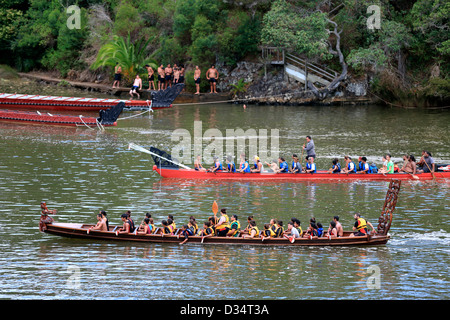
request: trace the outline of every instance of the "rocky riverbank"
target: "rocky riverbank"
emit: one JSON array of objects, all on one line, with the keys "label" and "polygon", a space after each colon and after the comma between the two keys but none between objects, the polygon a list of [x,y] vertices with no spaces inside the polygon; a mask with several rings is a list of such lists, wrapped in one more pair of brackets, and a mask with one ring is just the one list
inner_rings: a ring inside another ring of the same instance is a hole
[{"label": "rocky riverbank", "polygon": [[[311,91],[305,91],[304,84],[289,78],[285,75],[282,67],[271,67],[266,72],[262,63],[242,61],[233,69],[222,66],[218,66],[220,73],[220,79],[218,83],[218,94],[212,94],[206,93],[198,95],[188,92],[182,92],[173,104],[235,102],[253,104],[303,105],[316,104],[326,105],[343,104],[366,104],[378,102],[369,94],[367,81],[347,81],[341,90],[336,91],[331,97],[319,102]],[[18,78],[10,81],[7,87],[3,87],[3,91],[7,92],[13,90],[11,92],[35,94],[41,92],[33,90],[34,86],[29,84],[52,85],[57,88],[63,88],[67,89],[74,88],[89,96],[105,95],[125,99],[129,98],[129,87],[113,88],[109,82],[88,82],[71,79],[61,79],[51,73],[37,72],[30,73],[17,73]],[[151,92],[144,89],[141,93],[141,99],[151,99]],[[12,84],[23,81],[27,84],[20,84],[16,87]],[[20,89],[30,87],[31,92]]]},{"label": "rocky riverbank", "polygon": [[229,91],[233,93],[233,98],[245,103],[254,104],[269,104],[296,105],[319,104],[331,105],[334,104],[364,104],[375,103],[380,100],[370,94],[368,90],[369,85],[367,80],[353,81],[349,80],[345,82],[343,87],[337,91],[329,98],[319,101],[312,92],[304,89],[304,84],[288,77],[284,72],[283,67],[271,67],[265,72],[264,64],[244,61],[237,64],[236,68],[229,70],[223,67],[218,70],[222,73],[218,88],[223,91]]}]

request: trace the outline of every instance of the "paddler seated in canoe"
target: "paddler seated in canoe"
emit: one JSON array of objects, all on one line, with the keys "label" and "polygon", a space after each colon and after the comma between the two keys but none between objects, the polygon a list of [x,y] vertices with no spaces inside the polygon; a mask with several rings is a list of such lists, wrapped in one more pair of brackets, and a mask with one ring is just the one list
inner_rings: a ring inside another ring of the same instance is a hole
[{"label": "paddler seated in canoe", "polygon": [[253,216],[248,216],[247,221],[247,227],[243,230],[240,231],[240,235],[248,234],[249,229],[251,228],[251,224],[249,223],[253,220]]},{"label": "paddler seated in canoe", "polygon": [[305,231],[304,238],[318,237],[318,232],[317,230],[318,228],[315,222],[316,221],[310,220],[309,228],[308,226],[306,233]]},{"label": "paddler seated in canoe", "polygon": [[102,210],[99,212],[102,216],[102,218],[105,222],[107,229],[108,232],[109,230],[109,220],[108,220],[106,211]]},{"label": "paddler seated in canoe", "polygon": [[400,168],[400,172],[411,173],[409,174],[415,175],[417,170],[416,162],[415,161],[415,157],[412,155],[405,155],[404,158],[406,158],[405,162],[401,169]]},{"label": "paddler seated in canoe", "polygon": [[231,156],[227,156],[226,162],[227,164],[227,168],[223,171],[235,173],[236,171],[236,166],[234,162],[233,163],[232,158]]},{"label": "paddler seated in canoe", "polygon": [[145,215],[145,217],[141,222],[138,228],[137,232],[141,232],[143,231],[145,226],[145,221],[144,223],[145,218],[151,219],[149,218],[151,218],[151,214],[147,212]]},{"label": "paddler seated in canoe", "polygon": [[289,171],[289,166],[288,164],[283,157],[279,157],[278,159],[279,167],[280,168],[275,171],[277,173],[288,173]]},{"label": "paddler seated in canoe", "polygon": [[303,231],[301,227],[301,223],[300,220],[296,219],[292,222],[294,223],[294,226],[298,231],[301,238],[303,234]]},{"label": "paddler seated in canoe", "polygon": [[338,158],[334,158],[336,159],[333,159],[332,163],[332,167],[328,170],[328,173],[340,173],[341,171],[341,166],[340,166]]},{"label": "paddler seated in canoe", "polygon": [[214,230],[211,225],[211,222],[209,221],[205,222],[204,221],[203,229],[199,232],[199,236],[205,237],[209,237],[214,236]]},{"label": "paddler seated in canoe", "polygon": [[125,213],[121,215],[121,219],[123,222],[123,227],[118,230],[117,233],[123,234],[124,233],[132,233],[134,230],[135,229],[131,226],[133,225],[131,221],[129,219],[128,215]]},{"label": "paddler seated in canoe", "polygon": [[197,171],[201,171],[205,172],[208,170],[202,166],[201,160],[201,156],[199,154],[194,162],[194,169]]},{"label": "paddler seated in canoe", "polygon": [[350,237],[357,236],[366,236],[369,232],[367,226],[369,226],[373,229],[371,230],[376,233],[376,231],[373,226],[370,222],[361,217],[360,213],[355,213],[354,215],[355,223],[352,229],[355,232],[350,234]]},{"label": "paddler seated in canoe", "polygon": [[291,220],[288,224],[288,227],[286,231],[283,236],[284,238],[289,239],[292,243],[293,241],[293,239],[300,238],[300,233],[299,235],[298,228],[297,230],[294,226],[294,224]]},{"label": "paddler seated in canoe", "polygon": [[357,173],[363,174],[367,174],[370,173],[370,167],[368,163],[367,162],[367,158],[363,156],[362,158],[361,156],[361,161],[359,163],[359,167],[357,171]]},{"label": "paddler seated in canoe", "polygon": [[290,167],[289,172],[294,173],[301,173],[302,171],[302,167],[300,163],[297,155],[295,154],[294,153],[292,157],[293,161],[291,168]]},{"label": "paddler seated in canoe", "polygon": [[273,160],[271,163],[265,162],[265,163],[269,168],[269,172],[276,172],[278,170],[278,166],[277,161]]},{"label": "paddler seated in canoe", "polygon": [[194,234],[190,228],[186,225],[184,225],[181,227],[180,236],[186,238],[179,244],[182,245],[188,241],[189,237],[189,236],[193,236]]},{"label": "paddler seated in canoe", "polygon": [[166,220],[164,220],[160,223],[162,223],[162,234],[165,235],[172,235],[174,230],[172,225],[169,225],[168,221]]},{"label": "paddler seated in canoe", "polygon": [[214,166],[213,166],[207,171],[210,172],[222,171],[223,169],[222,165],[219,159],[216,157],[214,161]]},{"label": "paddler seated in canoe", "polygon": [[148,234],[152,234],[154,231],[153,219],[151,218],[144,218],[143,228],[142,229],[137,231],[137,234],[141,234],[145,235]]},{"label": "paddler seated in canoe", "polygon": [[[338,237],[342,237],[344,233],[343,228],[340,222],[339,221],[339,215],[338,217],[337,215],[333,217],[333,221],[335,225],[337,231],[337,235]],[[331,229],[328,229],[328,233],[332,232],[331,231]]]},{"label": "paddler seated in canoe", "polygon": [[303,231],[301,227],[301,223],[299,219],[294,217],[293,218],[292,216],[291,221],[293,224],[294,228],[296,228],[299,233],[300,237],[302,236],[303,232]]},{"label": "paddler seated in canoe", "polygon": [[421,170],[418,170],[418,173],[424,173],[435,172],[435,165],[436,167],[433,157],[432,159],[432,155],[429,151],[425,151],[425,153],[423,157],[424,161],[424,165]]},{"label": "paddler seated in canoe", "polygon": [[254,159],[255,160],[254,167],[251,171],[253,173],[262,173],[264,169],[263,170],[263,165],[258,156],[255,156]]},{"label": "paddler seated in canoe", "polygon": [[276,236],[275,232],[272,229],[270,225],[271,224],[266,223],[265,225],[264,223],[264,229],[260,236],[262,240],[265,240],[271,238],[275,238]]},{"label": "paddler seated in canoe", "polygon": [[336,227],[336,223],[335,221],[331,221],[329,227],[328,231],[327,233],[328,237],[333,238],[337,238],[338,236],[338,232]]},{"label": "paddler seated in canoe", "polygon": [[97,219],[98,221],[96,225],[89,228],[88,230],[108,231],[105,220],[104,221],[103,216],[101,213],[97,214]]},{"label": "paddler seated in canoe", "polygon": [[279,220],[277,220],[275,229],[274,231],[276,235],[276,237],[281,238],[284,236],[284,232],[285,232],[283,225],[283,221]]},{"label": "paddler seated in canoe", "polygon": [[244,238],[252,238],[259,237],[259,230],[257,226],[256,227],[256,222],[257,221],[253,220],[251,221],[250,222],[250,228],[248,230],[248,234],[244,234],[243,237]]},{"label": "paddler seated in canoe", "polygon": [[192,216],[191,216],[189,221],[188,224],[188,228],[190,228],[192,230],[193,234],[197,234],[198,232],[198,226],[194,217]]},{"label": "paddler seated in canoe", "polygon": [[306,162],[306,167],[305,172],[308,173],[316,173],[316,164],[314,162],[314,157],[308,156],[306,158],[307,164]]},{"label": "paddler seated in canoe", "polygon": [[344,157],[346,164],[342,169],[341,172],[344,173],[348,174],[352,173],[356,173],[356,168],[355,164],[350,156],[346,156]]},{"label": "paddler seated in canoe", "polygon": [[244,160],[241,165],[240,169],[237,170],[237,172],[244,173],[250,173],[251,171],[248,161],[245,157]]},{"label": "paddler seated in canoe", "polygon": [[236,215],[232,215],[230,219],[231,221],[230,228],[227,234],[228,237],[238,237],[240,234],[240,223],[238,220],[238,216]]},{"label": "paddler seated in canoe", "polygon": [[225,237],[230,229],[229,224],[229,218],[226,212],[226,209],[224,208],[222,209],[221,210],[221,216],[219,220],[215,226],[215,232],[217,236]]},{"label": "paddler seated in canoe", "polygon": [[170,225],[172,225],[172,229],[174,230],[176,229],[176,225],[174,220],[174,216],[170,214],[169,213],[167,221],[170,227]]},{"label": "paddler seated in canoe", "polygon": [[131,232],[134,232],[135,228],[135,224],[132,218],[131,217],[131,212],[129,209],[125,214],[127,215],[127,219],[129,220],[131,224],[130,223],[131,228]]}]

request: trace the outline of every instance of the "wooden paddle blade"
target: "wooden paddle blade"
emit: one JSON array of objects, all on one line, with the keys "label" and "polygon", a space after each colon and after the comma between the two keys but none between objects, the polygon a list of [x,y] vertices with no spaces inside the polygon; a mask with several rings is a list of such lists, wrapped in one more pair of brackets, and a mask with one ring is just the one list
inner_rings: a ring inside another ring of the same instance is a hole
[{"label": "wooden paddle blade", "polygon": [[214,214],[215,215],[217,214],[218,210],[218,206],[216,202],[217,201],[214,201],[212,207],[212,211]]}]

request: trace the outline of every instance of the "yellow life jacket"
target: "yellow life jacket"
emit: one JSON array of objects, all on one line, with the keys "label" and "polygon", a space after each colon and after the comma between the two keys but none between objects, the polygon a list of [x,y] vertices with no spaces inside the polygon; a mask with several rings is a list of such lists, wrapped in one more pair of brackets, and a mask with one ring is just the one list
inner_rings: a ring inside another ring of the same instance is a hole
[{"label": "yellow life jacket", "polygon": [[365,219],[361,218],[358,219],[359,224],[357,228],[358,231],[361,231],[365,233],[365,230],[361,230],[367,228],[367,224]]},{"label": "yellow life jacket", "polygon": [[251,235],[252,230],[255,230],[256,232],[254,237],[258,237],[259,235],[259,230],[257,226],[253,227],[249,230],[249,235]]},{"label": "yellow life jacket", "polygon": [[275,237],[276,235],[276,233],[271,229],[273,228],[268,228],[270,229],[265,229],[264,232],[264,236]]},{"label": "yellow life jacket", "polygon": [[[282,235],[284,231],[284,228],[280,226],[277,225],[275,230],[274,231],[277,237]],[[280,233],[279,231],[280,229]]]},{"label": "yellow life jacket", "polygon": [[295,228],[298,230],[300,236],[302,236],[303,231],[302,230],[301,226]]},{"label": "yellow life jacket", "polygon": [[219,230],[221,230],[227,227],[228,228],[230,228],[229,219],[228,215],[226,214],[222,214],[223,217],[225,217],[225,222],[223,223],[219,226],[218,227]]}]

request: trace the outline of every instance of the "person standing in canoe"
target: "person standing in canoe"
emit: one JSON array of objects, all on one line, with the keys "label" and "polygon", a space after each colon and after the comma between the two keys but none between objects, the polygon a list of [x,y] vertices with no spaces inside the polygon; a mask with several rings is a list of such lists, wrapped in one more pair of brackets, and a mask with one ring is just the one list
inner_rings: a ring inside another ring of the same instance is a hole
[{"label": "person standing in canoe", "polygon": [[308,136],[310,135],[306,136],[306,144],[303,144],[303,150],[305,150],[307,154],[308,157],[312,157],[315,158],[316,156],[315,151],[315,147],[314,142],[311,137],[312,136]]},{"label": "person standing in canoe", "polygon": [[215,227],[215,231],[217,236],[223,236],[221,237],[227,236],[227,234],[230,229],[229,222],[229,218],[226,212],[226,209],[221,209],[221,216],[218,222],[214,227]]}]

